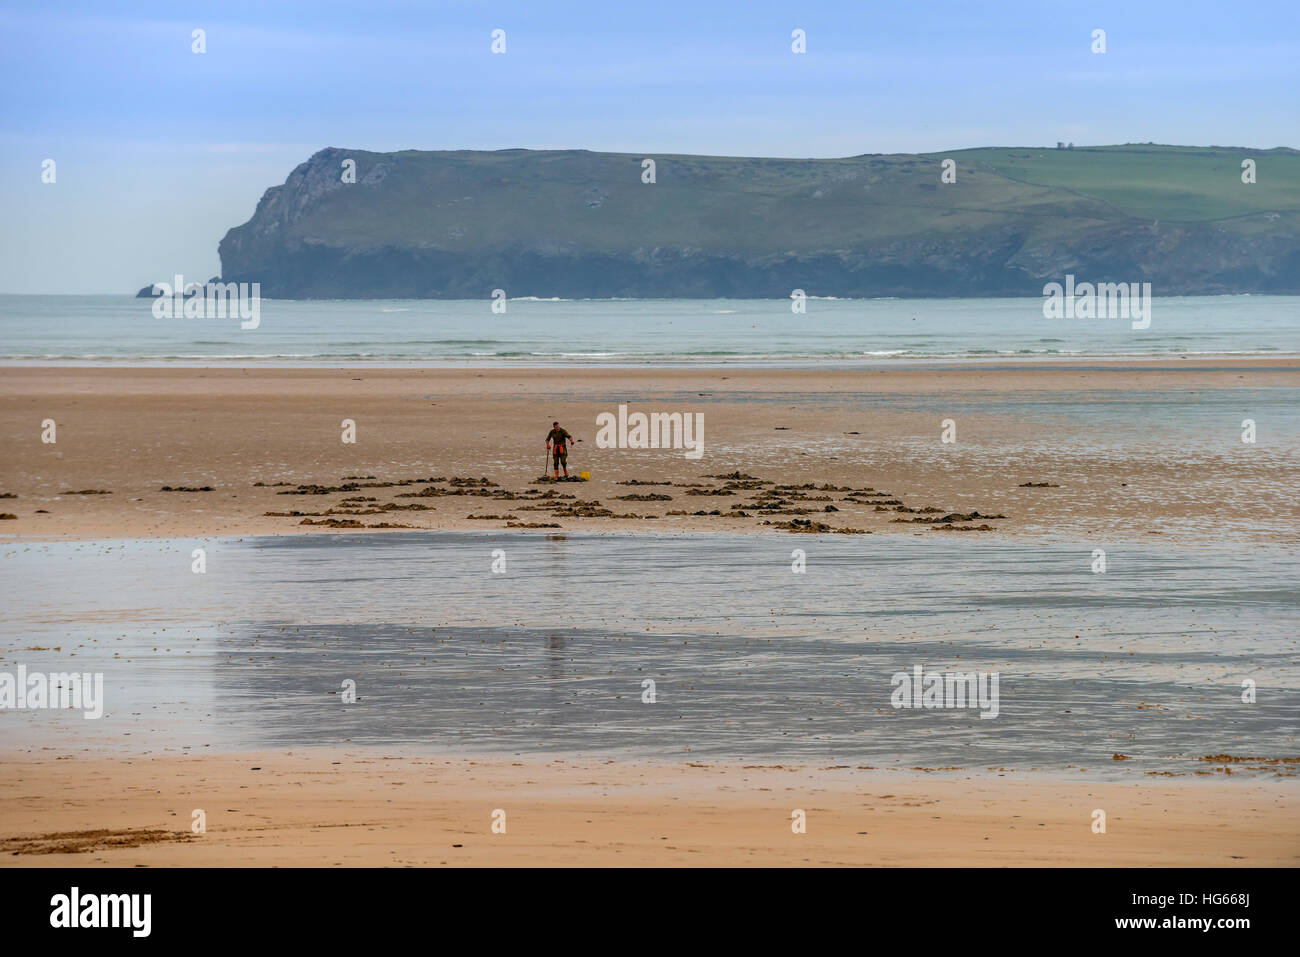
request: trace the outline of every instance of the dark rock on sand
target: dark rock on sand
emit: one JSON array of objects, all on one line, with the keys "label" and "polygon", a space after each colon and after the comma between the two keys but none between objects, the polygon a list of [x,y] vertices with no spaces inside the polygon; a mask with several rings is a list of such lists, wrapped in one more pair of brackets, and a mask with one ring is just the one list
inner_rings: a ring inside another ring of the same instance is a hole
[{"label": "dark rock on sand", "polygon": [[827,533],[850,534],[871,534],[863,529],[837,528],[809,520],[796,518],[786,522],[772,522],[766,521],[761,524],[787,530],[794,533]]},{"label": "dark rock on sand", "polygon": [[319,495],[332,494],[338,492],[350,492],[359,490],[361,486],[354,484],[349,484],[341,486],[324,486],[313,484],[306,484],[284,491],[277,492],[278,495]]},{"label": "dark rock on sand", "polygon": [[582,517],[586,518],[609,517],[617,517],[609,508],[601,507],[596,503],[586,505],[576,502],[573,506],[565,507],[557,507],[553,512],[553,517]]},{"label": "dark rock on sand", "polygon": [[1005,515],[993,515],[983,514],[977,511],[964,514],[960,513],[951,513],[938,518],[922,517],[915,517],[911,519],[895,519],[894,522],[908,522],[937,524],[952,524],[980,519],[988,520],[997,519],[1006,519]]}]

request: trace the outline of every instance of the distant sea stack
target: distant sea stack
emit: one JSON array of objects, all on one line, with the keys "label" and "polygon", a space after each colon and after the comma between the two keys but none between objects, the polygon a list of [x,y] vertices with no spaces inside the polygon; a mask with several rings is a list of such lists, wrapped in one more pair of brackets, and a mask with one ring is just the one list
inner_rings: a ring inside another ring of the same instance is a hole
[{"label": "distant sea stack", "polygon": [[[136,294],[136,298],[158,298],[166,294],[176,295],[174,278],[169,276],[167,280],[160,281],[168,284],[167,288],[160,287],[158,282],[152,283],[141,288]],[[207,280],[207,284],[220,283],[220,277],[213,277]],[[192,282],[185,282],[186,287],[191,286]],[[167,289],[174,290],[168,294]],[[193,293],[199,295],[202,293]]]},{"label": "distant sea stack", "polygon": [[[778,159],[528,150],[381,153],[332,148],[321,150],[264,194],[251,220],[228,231],[219,247],[223,281],[261,282],[262,296],[277,298],[487,298],[498,288],[510,297],[783,298],[799,287],[810,296],[869,297],[1039,296],[1044,284],[1073,273],[1080,282],[1150,282],[1156,296],[1234,293],[1300,293],[1300,151],[1145,145],[1080,148],[990,148],[921,155],[869,155],[839,159]],[[1243,182],[1245,160],[1253,161],[1255,183]]]}]

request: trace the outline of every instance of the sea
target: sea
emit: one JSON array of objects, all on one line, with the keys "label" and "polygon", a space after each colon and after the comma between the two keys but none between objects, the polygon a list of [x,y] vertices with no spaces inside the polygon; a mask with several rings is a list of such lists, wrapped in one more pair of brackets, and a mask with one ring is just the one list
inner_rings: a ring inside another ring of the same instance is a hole
[{"label": "sea", "polygon": [[946,360],[1022,360],[1087,357],[1198,356],[1294,356],[1300,353],[1300,296],[1154,297],[1147,329],[1126,318],[1045,318],[1042,298],[960,299],[810,299],[795,313],[792,300],[560,300],[510,299],[493,308],[492,300],[260,300],[258,327],[245,329],[238,318],[155,318],[152,301],[124,295],[0,295],[0,364],[250,365],[429,364],[506,365],[717,363],[817,365]]}]

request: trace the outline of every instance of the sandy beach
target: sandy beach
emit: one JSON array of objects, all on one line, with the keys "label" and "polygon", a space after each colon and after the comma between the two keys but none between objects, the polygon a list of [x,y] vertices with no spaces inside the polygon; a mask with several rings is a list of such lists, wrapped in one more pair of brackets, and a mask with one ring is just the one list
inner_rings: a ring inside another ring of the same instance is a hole
[{"label": "sandy beach", "polygon": [[[1283,570],[1300,520],[1294,408],[1300,361],[1229,359],[840,368],[0,368],[0,512],[17,589],[0,649],[5,667],[103,670],[109,683],[103,723],[38,712],[5,716],[2,857],[7,865],[885,865],[1292,866],[1300,862],[1294,824],[1293,651]],[[889,707],[890,673],[922,663],[1003,674],[1003,717],[989,723],[948,712],[907,720]],[[704,450],[598,448],[596,418],[619,409],[704,415]],[[556,418],[578,438],[570,465],[590,482],[540,484],[545,433]],[[817,575],[791,576],[789,554],[812,533],[826,536]],[[1090,575],[1086,547],[1119,542],[1119,575]],[[371,710],[339,709],[340,679],[357,678]],[[637,704],[644,676],[658,678],[667,706],[651,712]],[[495,579],[485,550],[509,548],[513,578]],[[192,538],[212,552],[210,573],[190,574]],[[1260,706],[1241,703],[1243,675],[1260,684]],[[595,574],[601,599],[570,608]],[[1258,444],[1241,442],[1242,419],[1258,420]],[[194,809],[206,812],[207,833],[189,832]],[[793,810],[806,811],[807,833],[791,833]],[[494,810],[506,811],[507,833],[492,833]],[[1096,809],[1107,812],[1106,834],[1091,830]],[[345,418],[355,425],[356,443],[340,441]],[[426,740],[460,749],[427,754]]]},{"label": "sandy beach", "polygon": [[[0,839],[0,863],[10,866],[837,866],[1294,866],[1300,862],[1300,844],[1294,834],[1295,786],[1259,781],[1132,785],[958,773],[899,774],[842,766],[617,763],[572,757],[553,761],[422,757],[326,750],[295,753],[109,758],[78,753],[7,754],[0,796],[8,809]],[[791,831],[795,810],[805,811],[806,833]],[[193,811],[203,810],[206,833],[192,833]],[[1095,810],[1106,813],[1106,833],[1092,832]],[[496,811],[505,811],[505,834],[491,830]]]},{"label": "sandy beach", "polygon": [[[321,533],[350,528],[482,529],[537,525],[573,530],[781,532],[800,528],[902,534],[963,529],[984,536],[1112,534],[1206,541],[1234,535],[1262,541],[1295,541],[1300,509],[1293,492],[1300,478],[1289,422],[1272,411],[1300,386],[1300,362],[1284,358],[884,367],[831,370],[763,368],[382,369],[178,368],[0,368],[0,489],[4,537],[34,539]],[[691,461],[679,450],[598,448],[596,418],[622,404],[632,411],[703,414],[703,456]],[[572,471],[590,471],[591,482],[549,488],[535,484],[545,462],[544,436],[555,418],[583,441],[572,448]],[[1258,418],[1258,443],[1241,442],[1241,421]],[[492,486],[457,488],[452,479],[488,479]],[[342,442],[344,419],[355,423],[355,443]],[[54,420],[56,442],[41,441],[46,420]],[[943,442],[945,420],[951,420],[955,441]]]}]

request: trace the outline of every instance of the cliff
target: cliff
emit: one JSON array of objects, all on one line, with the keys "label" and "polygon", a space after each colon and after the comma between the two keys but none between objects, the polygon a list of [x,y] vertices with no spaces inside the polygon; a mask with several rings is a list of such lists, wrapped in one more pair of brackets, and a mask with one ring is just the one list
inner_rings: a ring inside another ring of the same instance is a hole
[{"label": "cliff", "polygon": [[[883,155],[805,160],[522,150],[376,153],[332,148],[321,150],[264,195],[250,221],[230,230],[219,245],[223,281],[260,281],[263,296],[279,298],[486,298],[498,287],[512,297],[787,297],[793,289],[839,297],[1041,295],[1043,284],[1070,272],[1088,281],[1150,281],[1155,294],[1300,293],[1300,152],[1288,149],[1260,150],[1129,145],[1078,149],[990,148],[925,155]],[[1257,183],[1242,183],[1242,159],[1255,161]],[[644,158],[655,159],[655,183],[643,183]],[[941,183],[942,162],[953,160],[956,182]],[[355,161],[355,182],[343,182],[346,160]]]}]

